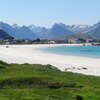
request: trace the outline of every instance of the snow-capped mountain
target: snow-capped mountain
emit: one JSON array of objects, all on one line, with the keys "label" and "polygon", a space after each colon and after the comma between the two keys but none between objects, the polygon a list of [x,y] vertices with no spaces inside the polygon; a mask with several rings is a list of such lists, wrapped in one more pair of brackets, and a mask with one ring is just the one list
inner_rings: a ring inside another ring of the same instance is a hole
[{"label": "snow-capped mountain", "polygon": [[92,25],[94,26],[86,25],[66,25],[62,23],[56,23],[50,28],[43,27],[32,25],[27,26],[23,25],[24,26],[19,26],[18,24],[10,25],[6,23],[0,22],[0,29],[6,32],[7,33],[11,36],[18,39],[31,39],[33,40],[38,38],[43,39],[49,39],[53,38],[62,37],[66,35],[77,34],[85,33],[88,34],[94,38],[100,38],[100,22],[97,22],[99,23]]},{"label": "snow-capped mountain", "polygon": [[73,32],[74,33],[82,33],[88,30],[91,26],[89,25],[73,25],[71,26],[67,26],[69,30]]},{"label": "snow-capped mountain", "polygon": [[34,25],[30,25],[28,26],[32,32],[34,32],[37,37],[42,39],[46,39],[49,33],[49,29],[48,29],[44,27],[37,26],[37,27]]},{"label": "snow-capped mountain", "polygon": [[13,37],[19,39],[35,39],[38,37],[26,26],[20,26],[20,27],[16,25],[14,25],[12,26],[6,23],[1,22],[0,25],[0,29],[4,30],[6,32]]}]

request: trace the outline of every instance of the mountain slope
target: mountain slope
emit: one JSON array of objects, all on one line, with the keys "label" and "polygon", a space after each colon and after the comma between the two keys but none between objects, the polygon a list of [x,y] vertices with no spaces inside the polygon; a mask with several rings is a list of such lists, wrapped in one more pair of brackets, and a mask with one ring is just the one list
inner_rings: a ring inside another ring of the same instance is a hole
[{"label": "mountain slope", "polygon": [[36,39],[37,37],[29,28],[25,26],[19,27],[9,26],[11,25],[1,22],[0,24],[0,28],[6,32],[10,35],[14,37],[14,38],[21,39]]},{"label": "mountain slope", "polygon": [[87,31],[92,27],[89,25],[73,25],[71,26],[67,25],[68,29],[74,33],[82,33]]},{"label": "mountain slope", "polygon": [[87,34],[88,34],[94,38],[96,39],[100,39],[100,22],[96,24],[95,24],[90,28],[92,29],[88,31]]},{"label": "mountain slope", "polygon": [[28,27],[24,26],[23,26],[19,28],[15,28],[15,32],[17,33],[15,37],[19,39],[36,39],[37,37]]},{"label": "mountain slope", "polygon": [[29,25],[30,30],[35,33],[36,36],[41,39],[46,39],[46,38],[48,35],[49,29],[48,29],[44,27],[37,26],[37,27],[33,25]]},{"label": "mountain slope", "polygon": [[92,37],[88,34],[82,33],[78,33],[76,34],[69,34],[62,37],[54,38],[57,40],[61,40],[74,39],[92,39]]},{"label": "mountain slope", "polygon": [[11,37],[9,34],[4,31],[0,29],[0,38],[7,38]]},{"label": "mountain slope", "polygon": [[88,32],[87,34],[91,35],[92,37],[96,39],[100,39],[100,27],[97,28]]},{"label": "mountain slope", "polygon": [[77,33],[79,34],[74,34],[67,36],[67,38],[76,39],[80,38],[81,39],[91,39],[93,38],[89,35],[84,33]]},{"label": "mountain slope", "polygon": [[54,38],[61,37],[68,34],[73,34],[73,32],[69,31],[66,26],[67,25],[61,23],[59,24],[54,24],[50,30],[49,29],[49,33],[48,38]]}]

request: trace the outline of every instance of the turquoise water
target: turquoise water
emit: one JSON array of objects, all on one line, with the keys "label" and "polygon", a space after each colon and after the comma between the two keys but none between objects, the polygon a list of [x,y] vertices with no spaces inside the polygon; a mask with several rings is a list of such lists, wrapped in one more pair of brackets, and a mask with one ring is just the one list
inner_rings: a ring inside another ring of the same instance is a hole
[{"label": "turquoise water", "polygon": [[100,60],[100,46],[54,46],[56,47],[51,47],[41,48],[42,51],[44,51],[57,54],[65,55],[78,56],[86,57],[99,58]]}]

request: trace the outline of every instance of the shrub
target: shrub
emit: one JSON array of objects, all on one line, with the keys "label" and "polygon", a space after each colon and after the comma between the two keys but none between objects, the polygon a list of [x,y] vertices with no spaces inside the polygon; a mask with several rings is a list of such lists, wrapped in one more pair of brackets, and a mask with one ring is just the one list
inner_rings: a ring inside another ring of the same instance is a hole
[{"label": "shrub", "polygon": [[61,87],[61,84],[60,84],[56,82],[57,83],[53,83],[49,84],[48,88],[49,87],[50,88],[57,89]]},{"label": "shrub", "polygon": [[76,100],[83,100],[83,97],[79,95],[77,95],[76,98]]}]

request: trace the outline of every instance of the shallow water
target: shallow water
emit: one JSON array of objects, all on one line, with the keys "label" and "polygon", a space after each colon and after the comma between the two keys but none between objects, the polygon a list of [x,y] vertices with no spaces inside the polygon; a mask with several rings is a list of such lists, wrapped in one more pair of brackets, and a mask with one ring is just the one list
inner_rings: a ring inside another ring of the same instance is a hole
[{"label": "shallow water", "polygon": [[76,56],[87,57],[96,58],[100,58],[100,46],[53,46],[55,47],[50,47],[40,48],[40,50],[47,52],[58,54],[65,55]]}]

